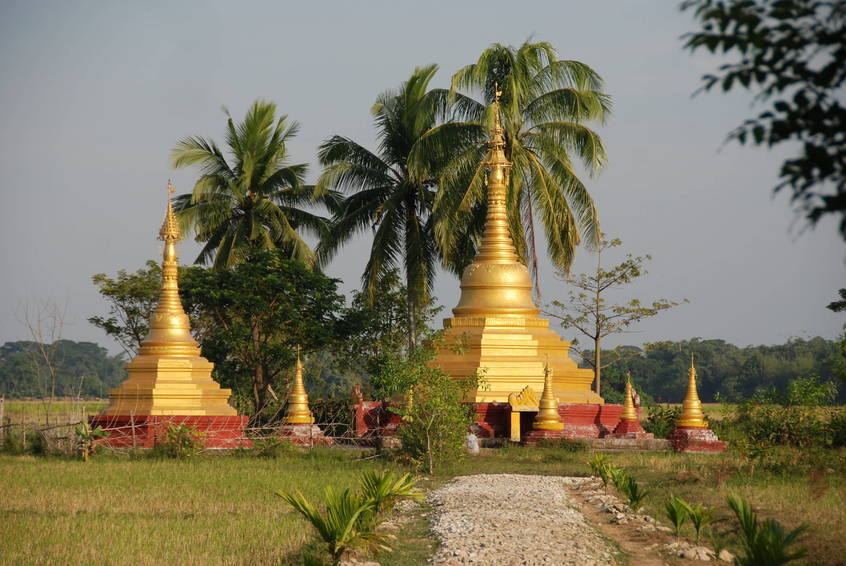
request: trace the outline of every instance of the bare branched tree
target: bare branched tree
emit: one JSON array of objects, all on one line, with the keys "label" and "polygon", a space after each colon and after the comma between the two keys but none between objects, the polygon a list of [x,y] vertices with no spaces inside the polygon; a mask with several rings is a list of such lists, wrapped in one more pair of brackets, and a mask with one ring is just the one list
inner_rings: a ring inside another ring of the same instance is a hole
[{"label": "bare branched tree", "polygon": [[38,382],[44,386],[44,390],[49,392],[49,397],[45,396],[47,403],[46,411],[49,425],[49,405],[54,401],[55,396],[58,366],[60,359],[59,345],[62,335],[67,313],[67,303],[60,305],[52,299],[37,299],[18,304],[17,315],[18,320],[26,326],[34,343],[29,351]]}]

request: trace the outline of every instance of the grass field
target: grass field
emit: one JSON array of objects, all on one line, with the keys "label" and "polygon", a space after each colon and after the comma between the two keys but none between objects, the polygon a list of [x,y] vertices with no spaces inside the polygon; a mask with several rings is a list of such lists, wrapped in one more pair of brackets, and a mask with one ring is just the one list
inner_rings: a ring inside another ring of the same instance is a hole
[{"label": "grass field", "polygon": [[[0,456],[0,545],[1,564],[151,564],[174,563],[217,564],[298,564],[299,549],[312,538],[310,527],[273,493],[279,489],[300,489],[308,498],[316,498],[326,486],[354,487],[361,471],[393,466],[383,459],[363,458],[364,452],[339,449],[294,452],[275,459],[231,455],[209,456],[186,461],[107,456],[88,463],[59,458],[36,458],[29,456]],[[655,453],[620,453],[609,456],[615,464],[624,467],[650,490],[646,510],[661,520],[664,500],[672,493],[717,507],[721,518],[714,529],[732,548],[734,527],[723,499],[729,492],[746,496],[765,517],[773,517],[792,527],[805,522],[811,527],[802,542],[811,552],[805,564],[842,565],[846,544],[841,535],[846,516],[846,485],[842,469],[822,476],[798,474],[778,475],[760,470],[751,475],[734,455],[710,456]],[[481,456],[464,460],[446,473],[422,481],[424,486],[433,488],[457,474],[508,472],[587,476],[590,452],[573,452],[560,448],[510,448],[486,450]],[[422,564],[434,547],[426,537],[426,521],[419,515],[403,528],[398,551],[379,560],[384,566]],[[846,459],[842,452],[833,457]]]}]

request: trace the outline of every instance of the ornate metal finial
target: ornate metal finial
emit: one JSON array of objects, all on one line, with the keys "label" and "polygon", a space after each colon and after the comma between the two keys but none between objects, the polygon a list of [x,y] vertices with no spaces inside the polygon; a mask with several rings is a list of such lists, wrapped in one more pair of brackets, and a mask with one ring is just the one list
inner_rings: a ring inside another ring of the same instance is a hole
[{"label": "ornate metal finial", "polygon": [[173,211],[171,195],[176,191],[169,179],[167,185],[168,199],[166,215],[159,234],[159,239],[166,242],[175,242],[181,240],[181,233]]},{"label": "ornate metal finial", "polygon": [[495,82],[495,87],[494,96],[495,94],[494,101],[495,103],[499,103],[500,98],[502,94],[502,92],[500,88],[499,87],[498,82]]}]

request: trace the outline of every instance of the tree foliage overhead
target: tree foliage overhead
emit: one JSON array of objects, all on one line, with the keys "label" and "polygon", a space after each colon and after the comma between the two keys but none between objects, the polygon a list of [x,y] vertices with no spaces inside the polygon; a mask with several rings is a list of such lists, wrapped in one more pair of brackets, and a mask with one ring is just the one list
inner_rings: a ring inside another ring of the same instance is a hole
[{"label": "tree foliage overhead", "polygon": [[326,220],[306,209],[314,203],[334,206],[335,194],[330,191],[317,198],[312,188],[304,185],[303,180],[307,170],[307,164],[289,164],[287,143],[299,130],[299,124],[283,115],[276,119],[276,104],[256,100],[241,123],[236,124],[228,113],[226,141],[231,157],[231,163],[214,141],[198,136],[182,138],[172,152],[172,165],[176,168],[197,165],[202,173],[191,192],[175,198],[175,208],[181,223],[195,232],[197,241],[205,244],[195,262],[203,264],[212,262],[215,268],[231,267],[258,250],[282,249],[289,258],[301,260],[310,267],[315,263],[317,257],[301,236],[302,231],[321,237],[326,231]]},{"label": "tree foliage overhead", "polygon": [[793,191],[792,200],[813,224],[826,214],[841,215],[840,231],[846,238],[846,112],[844,86],[846,78],[846,4],[842,1],[810,0],[684,0],[680,9],[692,11],[702,29],[685,35],[685,46],[692,51],[703,49],[732,56],[732,60],[720,66],[717,73],[704,75],[702,89],[706,91],[717,88],[727,91],[739,86],[756,94],[755,100],[768,108],[756,117],[747,120],[728,135],[730,139],[772,146],[792,141],[802,143],[798,155],[783,162],[776,191],[789,187]]},{"label": "tree foliage overhead", "polygon": [[[577,174],[576,164],[581,163],[591,175],[600,170],[606,162],[606,153],[598,134],[586,126],[586,122],[604,122],[610,111],[610,97],[603,92],[603,80],[593,69],[581,62],[560,59],[550,43],[525,41],[520,47],[495,44],[484,51],[476,62],[461,69],[453,76],[445,122],[427,133],[412,152],[413,171],[416,175],[437,173],[439,192],[435,203],[436,235],[444,253],[447,266],[459,274],[473,258],[481,235],[485,216],[485,169],[482,162],[495,112],[499,112],[506,139],[506,155],[512,163],[507,195],[511,233],[520,254],[534,274],[537,269],[536,244],[537,220],[546,237],[548,254],[556,267],[567,270],[573,259],[576,246],[584,236],[589,244],[598,244],[599,220],[592,198]],[[502,92],[498,106],[494,104],[497,84]]]},{"label": "tree foliage overhead", "polygon": [[92,275],[92,281],[99,289],[100,294],[109,301],[109,311],[107,317],[99,316],[90,317],[88,321],[95,326],[102,329],[106,334],[116,340],[128,356],[134,357],[149,330],[149,320],[156,307],[161,287],[161,266],[153,260],[148,260],[145,267],[131,274],[119,269],[115,278],[102,273]]},{"label": "tree foliage overhead", "polygon": [[372,230],[373,238],[369,257],[362,276],[362,284],[368,303],[372,305],[378,300],[377,291],[382,280],[401,267],[404,273],[407,298],[406,335],[410,348],[414,343],[417,314],[429,303],[436,268],[441,256],[434,237],[432,210],[435,194],[435,183],[431,176],[414,179],[409,175],[409,155],[421,136],[435,124],[437,108],[443,104],[427,86],[439,67],[431,65],[416,69],[397,91],[387,91],[378,96],[371,110],[377,130],[378,151],[374,153],[348,138],[336,135],[321,144],[318,157],[325,168],[316,185],[317,193],[323,194],[336,187],[348,193],[332,218],[332,228],[320,244],[320,256],[325,261],[335,255],[341,246],[356,234]]},{"label": "tree foliage overhead", "polygon": [[272,396],[277,389],[283,397],[298,345],[305,354],[318,350],[334,341],[344,331],[342,313],[345,298],[337,292],[337,281],[309,269],[301,261],[289,260],[283,250],[255,253],[249,262],[241,263],[228,270],[216,270],[197,267],[185,269],[181,275],[181,294],[186,310],[192,313],[204,356],[216,364],[216,375],[223,386],[231,387],[251,404],[253,415],[257,414],[268,405],[268,395]]}]

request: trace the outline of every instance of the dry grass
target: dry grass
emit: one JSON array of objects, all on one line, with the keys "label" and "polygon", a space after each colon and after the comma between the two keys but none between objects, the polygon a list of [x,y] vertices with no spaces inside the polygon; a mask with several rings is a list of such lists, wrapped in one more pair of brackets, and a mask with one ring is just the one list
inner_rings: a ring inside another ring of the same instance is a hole
[{"label": "dry grass", "polygon": [[226,456],[185,461],[141,459],[137,460],[98,459],[89,464],[69,460],[0,456],[0,474],[3,496],[0,500],[0,563],[5,564],[244,564],[280,564],[290,560],[312,535],[311,528],[273,493],[279,489],[298,489],[311,499],[321,494],[325,486],[354,487],[362,470],[384,467],[384,463],[359,460],[357,454],[336,450],[291,455],[275,460]]}]

